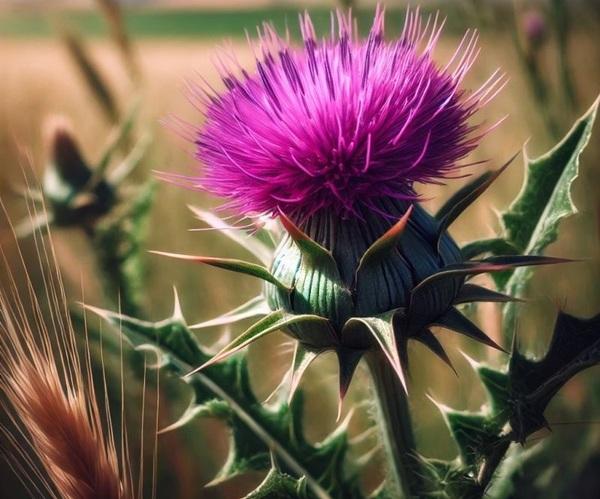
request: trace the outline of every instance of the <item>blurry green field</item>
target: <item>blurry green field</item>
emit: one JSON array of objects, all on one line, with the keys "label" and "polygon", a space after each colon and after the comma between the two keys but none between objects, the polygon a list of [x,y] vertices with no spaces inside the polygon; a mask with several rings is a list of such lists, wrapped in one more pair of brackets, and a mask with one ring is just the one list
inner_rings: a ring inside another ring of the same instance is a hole
[{"label": "blurry green field", "polygon": [[[275,7],[240,11],[228,10],[189,10],[185,9],[165,10],[129,10],[125,16],[128,32],[135,38],[184,38],[195,37],[210,38],[216,36],[243,38],[246,30],[253,34],[256,27],[269,20],[279,29],[285,30],[286,26],[290,28],[290,32],[294,37],[300,33],[297,27],[298,10],[290,7]],[[49,15],[44,11],[10,12],[0,13],[0,36],[19,37],[50,37],[54,33],[53,23],[64,23],[93,37],[106,35],[106,26],[101,16],[96,11],[74,10],[53,12]],[[330,29],[330,10],[322,8],[311,8],[310,13],[318,32],[325,33]],[[397,34],[401,28],[405,10],[396,8],[388,8],[386,18],[389,35]],[[460,9],[448,9],[443,13],[447,18],[447,29],[454,32],[464,24],[463,13]],[[356,14],[361,32],[367,32],[372,18],[373,9],[359,9]],[[429,11],[436,10],[430,7]]]}]

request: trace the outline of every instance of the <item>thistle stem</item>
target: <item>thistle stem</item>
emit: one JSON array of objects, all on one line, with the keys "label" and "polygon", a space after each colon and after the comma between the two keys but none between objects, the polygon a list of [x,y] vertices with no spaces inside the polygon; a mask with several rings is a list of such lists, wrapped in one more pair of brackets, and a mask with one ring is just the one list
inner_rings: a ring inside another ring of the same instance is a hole
[{"label": "thistle stem", "polygon": [[366,358],[373,382],[375,400],[376,400],[378,421],[382,438],[389,462],[389,477],[390,485],[402,493],[402,497],[407,498],[418,497],[420,477],[419,470],[419,463],[416,453],[416,448],[407,396],[397,375],[382,352],[370,352]]}]

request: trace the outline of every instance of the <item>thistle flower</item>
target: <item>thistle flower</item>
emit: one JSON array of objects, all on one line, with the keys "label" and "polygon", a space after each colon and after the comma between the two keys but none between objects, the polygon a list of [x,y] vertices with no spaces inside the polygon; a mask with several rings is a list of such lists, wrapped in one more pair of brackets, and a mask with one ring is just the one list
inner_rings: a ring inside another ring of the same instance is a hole
[{"label": "thistle flower", "polygon": [[221,70],[225,93],[200,96],[206,111],[206,123],[196,136],[197,157],[205,166],[202,176],[193,182],[199,187],[229,200],[228,206],[248,215],[265,214],[303,217],[326,210],[348,217],[358,217],[362,209],[379,210],[381,198],[400,200],[417,198],[414,187],[415,182],[438,182],[457,173],[457,163],[476,147],[481,132],[478,126],[469,124],[469,119],[501,88],[502,76],[497,72],[477,91],[469,93],[459,87],[477,55],[477,34],[469,31],[445,67],[438,66],[431,57],[443,26],[437,19],[423,27],[418,13],[409,12],[403,33],[399,39],[389,42],[384,41],[384,12],[378,9],[367,41],[358,40],[351,16],[337,13],[337,31],[333,26],[330,37],[318,41],[308,14],[302,17],[300,23],[304,44],[301,50],[294,49],[266,24],[259,42],[255,74],[242,70],[238,76],[226,66]]},{"label": "thistle flower", "polygon": [[[436,325],[457,331],[493,347],[501,348],[455,308],[458,304],[475,301],[505,301],[511,298],[466,282],[471,275],[510,269],[516,266],[549,263],[557,260],[532,256],[508,256],[466,261],[446,229],[503,171],[487,172],[456,193],[434,217],[419,205],[414,183],[438,183],[459,174],[459,161],[474,149],[484,132],[469,119],[501,89],[504,77],[496,71],[480,89],[469,93],[460,86],[478,53],[476,32],[467,32],[451,60],[442,68],[431,57],[443,25],[430,18],[424,25],[417,11],[409,11],[401,38],[390,42],[384,40],[384,13],[378,8],[368,39],[362,42],[355,33],[352,18],[339,14],[330,36],[318,42],[308,15],[300,20],[304,48],[294,49],[268,25],[262,31],[255,73],[221,70],[226,90],[221,94],[206,92],[201,100],[206,107],[206,124],[196,132],[197,155],[204,165],[202,176],[186,178],[194,186],[227,199],[225,206],[249,217],[263,215],[278,217],[286,232],[274,254],[270,269],[236,260],[174,255],[265,279],[264,297],[271,312],[231,343],[208,363],[216,362],[266,334],[282,329],[298,341],[293,365],[292,394],[309,362],[325,350],[335,350],[340,361],[340,394],[345,395],[356,365],[366,352],[385,356],[404,385],[408,362],[407,342],[412,339],[422,342],[447,363],[449,359],[430,328]],[[244,315],[245,308],[223,317],[220,324]]]}]

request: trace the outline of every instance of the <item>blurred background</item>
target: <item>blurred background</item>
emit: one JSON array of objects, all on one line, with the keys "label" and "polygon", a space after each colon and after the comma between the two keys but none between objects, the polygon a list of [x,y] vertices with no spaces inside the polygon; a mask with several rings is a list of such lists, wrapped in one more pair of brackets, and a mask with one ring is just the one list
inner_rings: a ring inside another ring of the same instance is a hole
[{"label": "blurred background", "polygon": [[[199,126],[203,117],[186,96],[186,84],[204,79],[222,89],[214,63],[218,51],[233,49],[244,66],[251,67],[253,55],[244,37],[265,19],[297,36],[297,14],[307,8],[320,32],[328,30],[331,7],[353,5],[361,32],[368,31],[375,3],[367,0],[324,1],[260,0],[122,0],[118,9],[112,0],[0,0],[0,193],[15,222],[26,215],[24,202],[15,192],[26,169],[42,175],[50,156],[43,130],[56,115],[66,118],[85,158],[95,161],[101,156],[112,131],[137,99],[140,105],[134,133],[152,137],[142,163],[127,182],[139,186],[157,171],[189,174],[196,166],[192,156],[193,146],[161,121],[172,115]],[[600,91],[600,3],[595,0],[563,1],[456,0],[419,2],[425,12],[440,11],[448,20],[434,57],[442,63],[452,54],[467,28],[480,29],[482,51],[465,84],[476,88],[498,67],[509,75],[509,84],[480,114],[489,125],[506,115],[506,120],[484,139],[470,160],[489,160],[472,171],[500,166],[526,143],[530,157],[545,152],[569,129],[574,120],[590,106]],[[546,253],[579,260],[567,267],[537,269],[519,323],[521,343],[533,354],[543,355],[558,309],[586,317],[600,311],[600,182],[600,132],[597,128],[581,164],[581,173],[574,185],[574,199],[580,214],[561,223],[560,238]],[[593,368],[569,383],[549,407],[547,417],[554,430],[539,435],[545,446],[546,464],[524,475],[524,483],[568,484],[573,497],[594,497],[587,492],[600,490],[600,399],[599,368]],[[458,378],[420,345],[413,346],[411,401],[420,448],[427,457],[451,458],[457,454],[439,413],[426,396],[427,392],[451,407],[477,410],[485,396],[459,349],[477,359],[497,363],[502,357],[450,334],[443,340],[459,374]],[[217,421],[199,420],[182,429],[159,436],[157,477],[158,497],[239,498],[261,480],[259,472],[204,489],[226,459],[228,439],[225,427]],[[157,321],[170,315],[173,306],[172,287],[176,286],[189,324],[211,318],[257,295],[258,282],[214,269],[193,266],[146,254],[143,299],[145,317]],[[144,248],[194,254],[247,257],[217,232],[189,232],[203,225],[190,214],[187,203],[211,209],[219,205],[217,199],[160,182]],[[114,309],[115,298],[102,289],[93,241],[78,227],[56,227],[52,233],[70,300],[80,300],[83,287],[87,303]],[[497,216],[519,192],[523,176],[523,163],[520,157],[450,231],[460,243],[494,235],[499,228]],[[316,442],[335,428],[336,398],[336,361],[326,356],[316,361],[303,385],[306,395],[306,434]],[[146,426],[141,420],[142,375],[134,360],[120,373],[117,353],[108,351],[107,371],[114,386],[125,380],[125,404],[132,448],[138,449],[141,427],[151,440],[153,407],[145,409]],[[260,398],[265,398],[278,383],[289,364],[292,354],[283,337],[260,342],[249,351],[253,387]],[[184,386],[166,377],[160,384],[160,427],[175,421],[189,402]],[[357,402],[368,396],[368,378],[361,371],[352,384],[345,411],[357,406],[350,433],[357,436],[370,426],[369,411]],[[366,487],[375,487],[381,479],[381,459],[372,436],[354,446],[352,453],[371,457],[363,475]],[[395,37],[401,29],[406,1],[387,1],[386,35]],[[0,497],[26,496],[8,465],[0,462]],[[442,187],[423,189],[427,208],[433,211],[465,181],[459,180]],[[491,336],[500,339],[499,310],[493,305],[477,309],[477,320]],[[202,344],[212,345],[223,333],[220,329],[201,331]],[[147,381],[151,407],[156,397],[156,382]],[[141,458],[151,476],[150,445]],[[29,240],[21,243],[26,256],[35,257]],[[117,410],[121,402],[117,389],[113,395]]]}]

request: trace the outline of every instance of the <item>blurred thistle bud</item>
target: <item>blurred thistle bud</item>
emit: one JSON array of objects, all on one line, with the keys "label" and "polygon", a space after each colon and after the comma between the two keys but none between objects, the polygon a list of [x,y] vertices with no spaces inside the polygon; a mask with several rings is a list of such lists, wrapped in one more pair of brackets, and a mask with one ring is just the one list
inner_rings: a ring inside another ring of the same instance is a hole
[{"label": "blurred thistle bud", "polygon": [[79,225],[88,226],[96,218],[106,213],[112,206],[115,200],[115,194],[113,188],[102,178],[95,178],[94,171],[85,160],[81,152],[68,121],[63,117],[58,116],[49,118],[44,127],[44,134],[47,157],[47,165],[44,173],[43,184],[43,192],[52,209],[53,222],[58,225]]},{"label": "blurred thistle bud", "polygon": [[538,10],[532,9],[527,11],[522,15],[521,22],[521,29],[528,48],[532,51],[537,51],[544,44],[547,39],[548,33],[546,21],[544,15]]}]

